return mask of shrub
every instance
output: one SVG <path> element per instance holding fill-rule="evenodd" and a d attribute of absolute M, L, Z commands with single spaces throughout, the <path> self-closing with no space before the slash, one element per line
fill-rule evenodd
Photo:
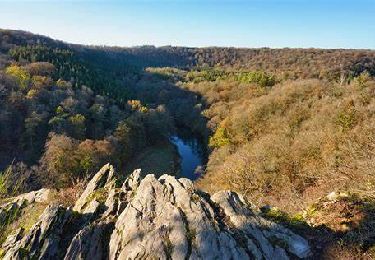
<path fill-rule="evenodd" d="M 215 132 L 213 136 L 210 138 L 209 142 L 209 146 L 214 148 L 218 148 L 229 144 L 230 142 L 230 138 L 229 140 L 227 129 L 223 127 L 219 127 Z"/>

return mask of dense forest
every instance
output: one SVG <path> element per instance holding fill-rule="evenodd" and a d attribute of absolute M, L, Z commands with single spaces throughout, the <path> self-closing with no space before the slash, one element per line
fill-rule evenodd
<path fill-rule="evenodd" d="M 358 210 L 363 218 L 375 216 L 373 191 L 375 183 L 375 50 L 278 49 L 194 48 L 165 46 L 161 47 L 146 46 L 129 48 L 74 45 L 21 31 L 0 30 L 0 172 L 0 197 L 4 198 L 43 187 L 67 189 L 85 181 L 105 163 L 110 162 L 123 172 L 146 149 L 169 143 L 169 136 L 184 127 L 198 137 L 207 148 L 207 164 L 202 175 L 197 181 L 199 188 L 209 193 L 225 189 L 237 191 L 258 206 L 271 205 L 273 210 L 268 217 L 295 224 L 291 216 L 298 216 L 298 224 L 316 221 L 315 225 L 325 225 L 339 234 L 340 246 L 351 244 L 350 253 L 367 251 L 374 244 L 375 224 L 356 219 L 350 211 Z M 348 194 L 342 202 L 342 209 L 329 219 L 319 218 L 318 200 L 333 191 Z M 333 220 L 339 217 L 344 224 L 336 227 Z M 298 214 L 307 208 L 311 210 L 302 217 Z"/>

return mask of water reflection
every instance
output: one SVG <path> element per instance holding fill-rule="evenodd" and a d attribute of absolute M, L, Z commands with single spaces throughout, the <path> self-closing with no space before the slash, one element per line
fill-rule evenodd
<path fill-rule="evenodd" d="M 195 137 L 190 134 L 186 133 L 179 133 L 176 135 L 171 137 L 171 142 L 176 145 L 181 158 L 181 176 L 193 180 L 197 179 L 201 175 L 203 171 L 204 155 L 205 154 L 202 143 Z"/>

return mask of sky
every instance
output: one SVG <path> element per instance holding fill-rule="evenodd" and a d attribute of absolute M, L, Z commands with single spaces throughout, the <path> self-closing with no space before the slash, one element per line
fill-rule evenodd
<path fill-rule="evenodd" d="M 199 47 L 216 46 L 239 47 L 269 47 L 274 48 L 295 47 L 375 49 L 375 0 L 211 0 L 116 0 L 54 0 L 34 1 L 0 0 L 0 28 L 24 30 L 72 43 L 95 45 L 126 46 L 151 45 L 162 46 L 166 45 Z"/>

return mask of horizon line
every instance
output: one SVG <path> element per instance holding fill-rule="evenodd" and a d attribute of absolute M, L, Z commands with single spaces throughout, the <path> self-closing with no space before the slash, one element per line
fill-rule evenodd
<path fill-rule="evenodd" d="M 245 46 L 214 45 L 193 46 L 183 45 L 171 45 L 173 44 L 159 45 L 147 43 L 136 45 L 131 46 L 123 45 L 99 44 L 89 43 L 71 42 L 67 40 L 60 39 L 50 35 L 26 30 L 22 29 L 4 28 L 0 28 L 0 31 L 5 31 L 22 32 L 27 33 L 38 36 L 46 37 L 52 40 L 60 42 L 69 45 L 77 45 L 89 47 L 96 47 L 105 48 L 103 47 L 112 48 L 121 48 L 126 49 L 148 47 L 160 48 L 167 47 L 186 48 L 199 49 L 220 48 L 243 49 L 291 49 L 314 50 L 340 50 L 375 51 L 375 49 L 369 48 L 356 48 L 334 47 L 312 47 L 314 46 L 307 47 L 285 46 L 280 47 L 260 46 L 255 47 Z"/>

